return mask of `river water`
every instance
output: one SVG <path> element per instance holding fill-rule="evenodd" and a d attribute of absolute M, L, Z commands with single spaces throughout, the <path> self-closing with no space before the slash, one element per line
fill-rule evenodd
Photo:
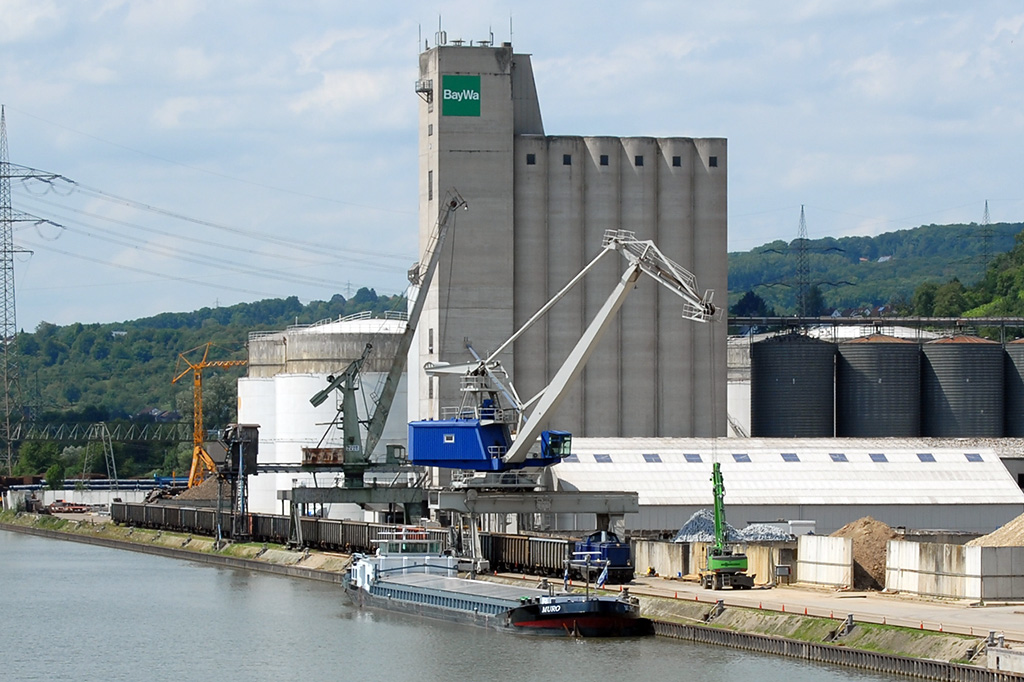
<path fill-rule="evenodd" d="M 359 611 L 348 604 L 337 586 L 0 531 L 0 680 L 34 680 L 184 681 L 386 680 L 433 681 L 598 680 L 787 682 L 877 681 L 898 679 L 717 647 L 704 647 L 657 638 L 625 640 L 575 640 L 521 636 L 388 613 Z"/>

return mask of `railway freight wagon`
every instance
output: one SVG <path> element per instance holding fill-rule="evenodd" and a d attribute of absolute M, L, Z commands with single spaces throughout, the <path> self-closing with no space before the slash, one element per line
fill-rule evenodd
<path fill-rule="evenodd" d="M 373 552 L 380 541 L 394 533 L 398 526 L 357 521 L 326 519 L 307 517 L 300 519 L 299 534 L 292 535 L 292 519 L 287 516 L 262 514 L 247 514 L 248 541 L 283 544 L 296 539 L 301 546 L 328 550 Z M 212 536 L 217 534 L 217 509 L 129 503 L 112 503 L 111 518 L 116 523 L 140 527 L 179 531 Z M 439 542 L 446 549 L 449 545 L 449 532 L 444 529 L 427 529 L 430 538 Z M 230 538 L 233 515 L 228 511 L 220 511 L 221 534 Z"/>
<path fill-rule="evenodd" d="M 300 546 L 331 551 L 354 552 L 374 552 L 379 541 L 391 536 L 400 526 L 367 522 L 307 517 L 300 519 L 299 533 L 293 533 L 291 517 L 265 514 L 248 514 L 249 541 L 282 544 L 297 541 Z M 575 549 L 575 539 L 492 533 L 480 533 L 481 553 L 494 569 L 508 572 L 561 577 Z M 212 536 L 217 534 L 217 509 L 126 503 L 111 503 L 111 518 L 115 523 L 141 527 L 156 528 Z M 628 582 L 634 573 L 628 555 L 623 566 L 612 565 L 608 582 Z M 430 528 L 425 531 L 446 550 L 452 546 L 448 529 Z M 221 511 L 220 516 L 221 535 L 228 538 L 233 525 L 231 512 Z M 569 571 L 572 577 L 581 578 L 581 572 L 575 566 Z"/>

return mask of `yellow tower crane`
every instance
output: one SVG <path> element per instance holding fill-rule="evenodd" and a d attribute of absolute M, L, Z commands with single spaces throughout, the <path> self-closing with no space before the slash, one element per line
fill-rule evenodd
<path fill-rule="evenodd" d="M 228 360 L 212 361 L 207 359 L 212 342 L 179 354 L 178 366 L 182 361 L 188 366 L 171 381 L 175 383 L 191 371 L 193 375 L 194 422 L 193 441 L 193 455 L 188 483 L 188 487 L 191 488 L 201 483 L 209 476 L 216 473 L 216 466 L 209 454 L 205 451 L 204 444 L 206 437 L 203 418 L 202 383 L 202 371 L 209 367 L 228 368 L 247 364 L 245 360 Z M 202 359 L 196 363 L 191 362 L 187 356 L 203 348 Z"/>

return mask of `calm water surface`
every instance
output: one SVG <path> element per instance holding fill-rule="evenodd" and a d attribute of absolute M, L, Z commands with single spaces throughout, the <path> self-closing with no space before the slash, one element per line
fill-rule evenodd
<path fill-rule="evenodd" d="M 786 682 L 880 681 L 897 679 L 716 647 L 702 647 L 659 639 L 577 641 L 520 636 L 387 613 L 359 611 L 348 605 L 338 587 L 311 582 L 0 531 L 0 680 L 135 680 L 216 680 L 226 682 L 273 680 L 396 680 L 425 681 L 596 680 Z"/>

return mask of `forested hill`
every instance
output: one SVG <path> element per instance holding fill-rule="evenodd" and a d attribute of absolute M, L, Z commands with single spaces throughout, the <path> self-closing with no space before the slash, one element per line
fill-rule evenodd
<path fill-rule="evenodd" d="M 179 354 L 212 342 L 208 360 L 246 359 L 245 344 L 250 331 L 283 329 L 293 324 L 307 324 L 365 311 L 405 310 L 405 299 L 399 296 L 383 297 L 364 287 L 348 300 L 339 294 L 327 301 L 314 301 L 304 305 L 295 297 L 260 301 L 219 308 L 207 308 L 187 313 L 164 313 L 152 317 L 116 323 L 56 325 L 42 322 L 35 331 L 18 334 L 19 366 L 22 401 L 31 417 L 63 421 L 78 418 L 95 421 L 135 417 L 145 410 L 171 411 L 178 409 L 190 416 L 192 380 L 170 383 L 177 373 L 188 365 L 178 364 Z M 244 375 L 244 368 L 204 372 L 204 388 L 210 393 L 211 405 L 223 402 L 217 393 L 233 390 L 234 378 Z M 210 415 L 207 427 L 222 426 L 228 416 Z M 201 360 L 201 350 L 191 361 Z"/>
<path fill-rule="evenodd" d="M 808 283 L 818 288 L 827 308 L 849 309 L 909 302 L 920 285 L 926 282 L 943 284 L 955 279 L 967 286 L 980 282 L 985 273 L 986 266 L 996 255 L 1010 251 L 1015 243 L 1015 238 L 1024 228 L 1024 223 L 997 223 L 986 227 L 978 225 L 930 225 L 868 237 L 827 238 L 807 240 L 805 250 L 809 274 Z M 799 241 L 786 242 L 779 240 L 745 252 L 729 253 L 729 305 L 734 305 L 747 291 L 753 291 L 779 314 L 795 314 Z"/>
<path fill-rule="evenodd" d="M 183 313 L 164 313 L 152 317 L 116 323 L 56 325 L 42 322 L 35 331 L 18 334 L 19 361 L 22 401 L 31 416 L 63 420 L 77 416 L 92 421 L 133 417 L 148 409 L 170 411 L 191 405 L 191 383 L 172 384 L 180 353 L 213 342 L 210 359 L 244 359 L 248 332 L 284 328 L 293 324 L 307 324 L 364 311 L 405 310 L 405 301 L 399 297 L 380 297 L 373 290 L 362 289 L 349 299 L 339 296 L 303 305 L 297 298 L 273 299 Z M 921 284 L 943 285 L 958 279 L 957 287 L 979 283 L 978 292 L 965 291 L 963 310 L 986 305 L 996 295 L 1007 297 L 1007 282 L 1024 281 L 1010 252 L 1024 223 L 990 225 L 990 239 L 983 239 L 984 229 L 977 225 L 931 225 L 869 237 L 850 237 L 809 240 L 806 247 L 810 285 L 816 285 L 828 307 L 853 308 L 912 300 Z M 729 253 L 730 306 L 751 289 L 779 314 L 794 313 L 798 243 L 777 241 L 744 253 Z M 232 392 L 235 377 L 245 374 L 242 368 L 209 373 L 204 379 L 213 399 L 218 391 Z M 989 275 L 990 282 L 981 282 L 986 270 L 987 261 L 1002 269 Z M 220 425 L 215 417 L 207 426 Z"/>

